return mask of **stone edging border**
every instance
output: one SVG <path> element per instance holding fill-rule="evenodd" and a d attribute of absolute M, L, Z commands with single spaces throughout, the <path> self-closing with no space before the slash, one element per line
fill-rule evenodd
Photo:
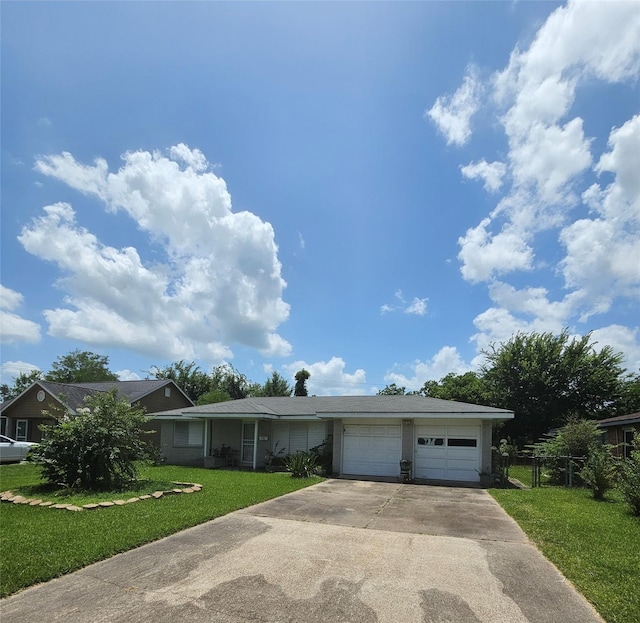
<path fill-rule="evenodd" d="M 78 506 L 70 504 L 57 504 L 53 502 L 34 498 L 27 498 L 23 496 L 14 494 L 11 490 L 0 493 L 0 502 L 6 502 L 17 504 L 64 510 L 75 512 L 115 506 L 122 506 L 144 500 L 151 499 L 159 499 L 167 495 L 186 494 L 198 492 L 202 490 L 202 484 L 193 483 L 173 482 L 177 487 L 170 490 L 159 490 L 152 493 L 130 498 L 126 500 L 121 499 L 96 503 L 89 503 L 82 506 Z"/>

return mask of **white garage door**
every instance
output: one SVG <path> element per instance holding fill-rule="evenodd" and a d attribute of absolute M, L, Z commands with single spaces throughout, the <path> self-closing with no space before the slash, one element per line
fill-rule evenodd
<path fill-rule="evenodd" d="M 414 474 L 415 478 L 476 482 L 480 481 L 480 426 L 416 426 Z"/>
<path fill-rule="evenodd" d="M 354 475 L 399 476 L 399 463 L 401 456 L 401 425 L 355 425 L 345 424 L 343 438 L 343 454 L 342 473 Z"/>

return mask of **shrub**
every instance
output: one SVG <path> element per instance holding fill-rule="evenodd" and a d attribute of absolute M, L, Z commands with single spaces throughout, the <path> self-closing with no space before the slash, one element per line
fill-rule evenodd
<path fill-rule="evenodd" d="M 594 499 L 598 500 L 602 500 L 606 492 L 613 487 L 616 473 L 616 466 L 611 451 L 611 446 L 607 445 L 595 445 L 590 448 L 587 460 L 583 468 L 578 474 L 584 482 L 591 490 Z"/>
<path fill-rule="evenodd" d="M 596 422 L 584 419 L 572 418 L 552 436 L 545 441 L 534 445 L 535 453 L 546 458 L 545 465 L 548 470 L 550 482 L 557 484 L 565 484 L 565 470 L 572 468 L 569 464 L 569 459 L 557 457 L 588 457 L 591 448 L 597 447 L 600 443 L 602 431 L 598 429 Z M 582 478 L 578 477 L 573 484 L 582 484 Z"/>
<path fill-rule="evenodd" d="M 314 447 L 310 448 L 309 452 L 316 457 L 316 461 L 318 468 L 320 468 L 325 475 L 331 475 L 333 471 L 333 449 L 332 436 L 330 435 L 328 439 L 325 440 L 320 444 Z"/>
<path fill-rule="evenodd" d="M 58 421 L 55 425 L 42 425 L 43 439 L 33 455 L 40 466 L 43 478 L 51 484 L 93 490 L 120 489 L 137 478 L 136 461 L 148 458 L 149 452 L 147 445 L 143 440 L 143 436 L 152 432 L 143 430 L 142 426 L 148 419 L 141 408 L 132 407 L 126 400 L 118 400 L 115 390 L 107 393 L 98 393 L 86 399 L 87 407 L 72 413 L 62 409 L 50 414 Z"/>
<path fill-rule="evenodd" d="M 295 453 L 287 455 L 285 462 L 286 469 L 291 472 L 291 476 L 295 478 L 308 478 L 314 475 L 316 468 L 316 456 L 307 452 L 299 451 Z"/>
<path fill-rule="evenodd" d="M 619 489 L 634 515 L 640 516 L 640 433 L 636 432 L 632 442 L 632 449 L 630 458 L 622 460 L 619 473 Z"/>

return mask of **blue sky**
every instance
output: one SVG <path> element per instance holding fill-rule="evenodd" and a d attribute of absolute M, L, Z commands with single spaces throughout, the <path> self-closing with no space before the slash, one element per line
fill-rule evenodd
<path fill-rule="evenodd" d="M 257 382 L 276 370 L 290 378 L 303 366 L 312 372 L 309 387 L 314 394 L 370 394 L 392 381 L 416 390 L 427 380 L 478 368 L 483 350 L 521 331 L 593 332 L 594 340 L 623 352 L 628 369 L 640 369 L 640 6 L 637 2 L 533 3 L 482 2 L 342 3 L 6 2 L 2 3 L 2 357 L 2 381 L 36 367 L 47 370 L 58 356 L 77 348 L 104 354 L 122 378 L 144 378 L 147 370 L 181 359 L 194 360 L 205 370 L 226 360 Z"/>

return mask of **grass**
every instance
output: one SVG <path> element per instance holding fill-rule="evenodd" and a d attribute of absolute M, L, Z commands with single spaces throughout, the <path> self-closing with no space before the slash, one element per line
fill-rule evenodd
<path fill-rule="evenodd" d="M 587 489 L 552 487 L 543 487 L 530 490 L 506 489 L 491 489 L 491 494 L 516 521 L 541 550 L 594 606 L 608 623 L 640 623 L 640 593 L 638 589 L 640 578 L 640 519 L 632 516 L 617 492 L 612 491 L 604 502 L 595 502 Z"/>
<path fill-rule="evenodd" d="M 245 507 L 318 483 L 320 478 L 294 479 L 287 473 L 269 473 L 211 470 L 173 466 L 144 467 L 140 476 L 148 480 L 149 494 L 156 489 L 156 484 L 175 481 L 203 484 L 202 492 L 165 497 L 158 500 L 146 500 L 127 505 L 77 513 L 47 508 L 3 503 L 0 507 L 0 552 L 0 598 L 37 583 L 46 581 L 98 561 Z M 39 470 L 33 464 L 0 466 L 0 490 L 33 491 L 39 484 Z M 92 494 L 65 498 L 37 488 L 37 497 L 67 503 L 114 499 L 124 496 L 110 494 Z M 128 491 L 127 498 L 137 494 Z"/>

